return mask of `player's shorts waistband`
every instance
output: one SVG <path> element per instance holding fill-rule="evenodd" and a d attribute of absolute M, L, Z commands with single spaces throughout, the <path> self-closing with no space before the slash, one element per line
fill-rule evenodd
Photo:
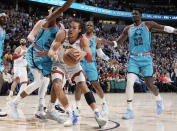
<path fill-rule="evenodd" d="M 133 54 L 135 53 L 130 53 L 130 55 L 138 56 L 142 56 L 151 55 L 151 53 L 149 52 L 145 52 L 147 53 L 141 53 Z"/>

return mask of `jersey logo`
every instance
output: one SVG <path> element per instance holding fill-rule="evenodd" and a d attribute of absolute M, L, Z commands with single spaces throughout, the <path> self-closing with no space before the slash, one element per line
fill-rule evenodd
<path fill-rule="evenodd" d="M 64 50 L 65 49 L 69 49 L 74 47 L 71 46 L 67 46 L 63 45 Z"/>
<path fill-rule="evenodd" d="M 143 45 L 142 35 L 143 33 L 143 29 L 139 28 L 135 30 L 134 37 L 134 42 L 135 46 L 142 45 Z"/>

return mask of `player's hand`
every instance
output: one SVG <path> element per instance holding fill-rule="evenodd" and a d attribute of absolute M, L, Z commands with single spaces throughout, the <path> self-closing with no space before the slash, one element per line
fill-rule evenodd
<path fill-rule="evenodd" d="M 109 59 L 109 62 L 114 65 L 118 65 L 118 62 L 114 59 Z"/>
<path fill-rule="evenodd" d="M 58 53 L 57 51 L 49 50 L 48 55 L 49 57 L 54 59 L 59 62 Z"/>
<path fill-rule="evenodd" d="M 77 49 L 75 51 L 74 49 L 73 55 L 77 57 L 76 61 L 77 60 L 83 59 L 81 58 L 83 57 L 87 54 L 86 53 L 85 51 L 81 51 Z"/>
<path fill-rule="evenodd" d="M 35 51 L 34 54 L 35 57 L 42 57 L 48 55 L 48 52 L 46 51 Z"/>

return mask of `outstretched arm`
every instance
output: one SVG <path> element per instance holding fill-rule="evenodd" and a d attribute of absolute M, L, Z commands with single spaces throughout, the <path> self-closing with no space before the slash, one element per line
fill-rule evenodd
<path fill-rule="evenodd" d="M 144 23 L 146 24 L 146 25 L 150 31 L 153 29 L 167 32 L 168 33 L 173 33 L 177 34 L 177 29 L 174 28 L 170 26 L 167 26 L 159 24 L 153 21 L 148 21 Z"/>
<path fill-rule="evenodd" d="M 46 21 L 43 26 L 45 28 L 49 28 L 47 27 L 51 26 L 55 24 L 55 19 L 60 16 L 60 14 L 68 9 L 75 0 L 68 0 L 62 7 L 58 7 L 52 14 L 50 14 L 46 17 Z"/>
<path fill-rule="evenodd" d="M 119 37 L 117 41 L 103 41 L 106 43 L 111 46 L 116 47 L 124 42 L 128 37 L 129 26 L 126 26 L 123 31 L 122 33 Z"/>
<path fill-rule="evenodd" d="M 99 43 L 97 43 L 96 50 L 97 55 L 102 59 L 108 61 L 112 64 L 117 64 L 117 61 L 110 58 L 103 52 L 101 48 L 101 44 Z"/>

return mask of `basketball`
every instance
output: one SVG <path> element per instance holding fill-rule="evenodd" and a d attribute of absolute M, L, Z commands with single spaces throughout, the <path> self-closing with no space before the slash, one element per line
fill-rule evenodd
<path fill-rule="evenodd" d="M 77 61 L 77 57 L 79 56 L 74 56 L 73 53 L 76 49 L 75 48 L 71 48 L 66 51 L 65 52 L 63 56 L 63 60 L 65 63 L 66 64 L 69 66 L 73 66 L 77 64 L 80 60 L 79 58 Z"/>

